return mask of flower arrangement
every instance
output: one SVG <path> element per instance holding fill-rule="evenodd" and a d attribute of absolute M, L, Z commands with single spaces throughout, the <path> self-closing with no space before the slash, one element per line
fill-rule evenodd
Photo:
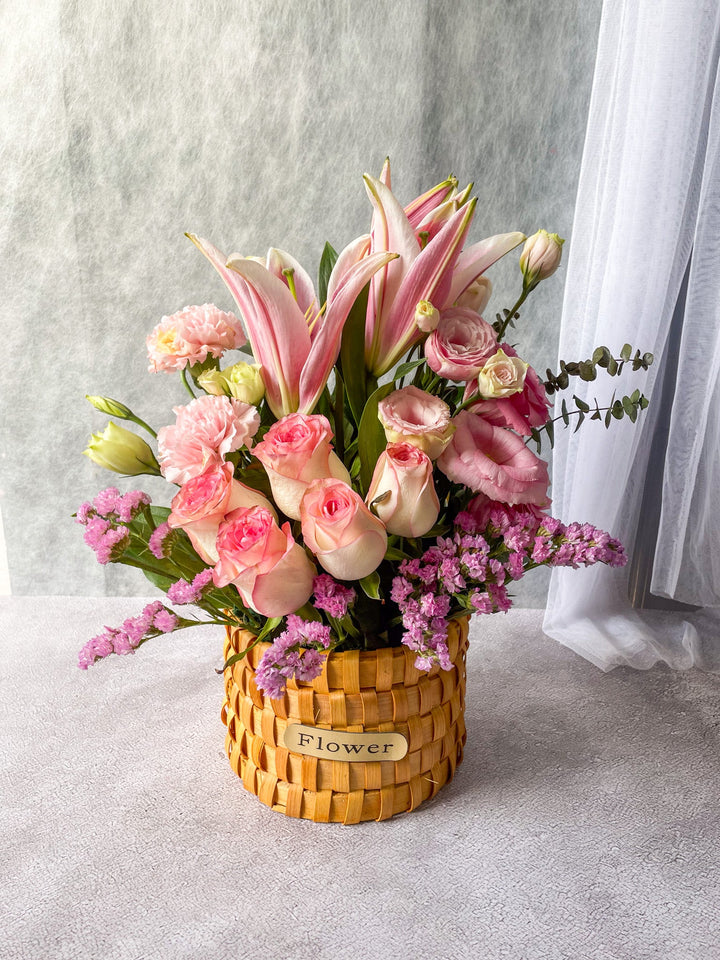
<path fill-rule="evenodd" d="M 187 235 L 223 278 L 242 318 L 205 303 L 162 318 L 146 340 L 151 373 L 179 373 L 191 400 L 174 408 L 175 420 L 157 432 L 118 400 L 88 396 L 96 409 L 144 429 L 153 443 L 112 421 L 84 452 L 100 466 L 125 475 L 160 474 L 177 488 L 169 507 L 153 505 L 146 493 L 109 487 L 75 515 L 100 563 L 117 562 L 138 567 L 176 608 L 194 604 L 204 616 L 182 615 L 157 600 L 117 628 L 107 628 L 83 647 L 78 661 L 83 669 L 111 653 L 128 654 L 154 636 L 202 622 L 246 627 L 260 641 L 271 641 L 256 670 L 256 685 L 271 698 L 281 697 L 289 678 L 305 682 L 319 675 L 328 652 L 405 645 L 414 651 L 418 670 L 450 669 L 447 640 L 449 618 L 509 610 L 508 586 L 536 567 L 626 563 L 621 543 L 587 523 L 564 523 L 549 514 L 547 463 L 539 456 L 543 439 L 552 443 L 554 423 L 635 418 L 648 403 L 638 390 L 603 407 L 574 398 L 552 418 L 548 396 L 567 389 L 573 377 L 594 380 L 600 367 L 613 377 L 626 365 L 645 370 L 653 358 L 625 345 L 616 358 L 606 347 L 543 378 L 517 351 L 511 334 L 527 296 L 560 264 L 563 241 L 556 234 L 511 232 L 466 244 L 476 202 L 451 176 L 403 208 L 392 192 L 387 161 L 379 178 L 363 178 L 373 209 L 370 230 L 338 253 L 327 243 L 320 259 L 318 285 L 289 253 L 272 248 L 265 258 L 226 256 L 199 236 Z M 493 289 L 484 272 L 520 245 L 520 298 L 491 322 L 483 318 Z M 246 358 L 220 366 L 229 351 L 240 351 Z"/>

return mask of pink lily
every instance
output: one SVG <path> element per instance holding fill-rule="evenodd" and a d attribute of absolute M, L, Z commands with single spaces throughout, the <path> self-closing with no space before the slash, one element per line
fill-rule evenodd
<path fill-rule="evenodd" d="M 355 241 L 341 253 L 329 280 L 327 305 L 318 311 L 312 284 L 304 270 L 287 254 L 271 250 L 267 260 L 270 269 L 255 260 L 235 254 L 228 259 L 209 242 L 191 234 L 187 235 L 210 261 L 226 283 L 242 313 L 254 357 L 261 367 L 268 405 L 278 419 L 292 412 L 311 413 L 321 395 L 339 352 L 343 327 L 348 314 L 359 293 L 375 272 L 396 257 L 395 253 L 385 250 L 363 257 L 362 252 L 367 246 L 367 237 Z"/>
<path fill-rule="evenodd" d="M 398 361 L 423 335 L 415 323 L 415 309 L 420 300 L 430 301 L 439 311 L 451 306 L 468 286 L 493 263 L 523 241 L 524 235 L 518 232 L 490 237 L 461 252 L 474 212 L 476 199 L 466 202 L 467 190 L 455 197 L 443 199 L 424 213 L 423 220 L 432 225 L 436 217 L 442 222 L 439 229 L 430 229 L 428 242 L 422 249 L 413 224 L 386 184 L 367 175 L 365 182 L 374 209 L 370 247 L 371 253 L 392 249 L 399 253 L 398 259 L 384 266 L 371 280 L 366 323 L 365 357 L 367 367 L 376 378 L 391 369 Z M 455 202 L 459 208 L 452 212 L 443 206 Z"/>

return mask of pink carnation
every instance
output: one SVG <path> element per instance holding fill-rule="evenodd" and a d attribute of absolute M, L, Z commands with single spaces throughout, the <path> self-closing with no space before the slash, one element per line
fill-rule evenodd
<path fill-rule="evenodd" d="M 147 338 L 147 346 L 150 363 L 149 372 L 172 372 L 180 370 L 186 366 L 204 362 L 209 354 L 215 358 L 221 357 L 226 350 L 240 348 L 246 341 L 240 321 L 231 313 L 225 313 L 212 304 L 205 304 L 201 306 L 187 306 L 181 311 L 169 317 L 164 317 Z"/>
<path fill-rule="evenodd" d="M 542 506 L 547 503 L 548 472 L 546 463 L 528 450 L 521 438 L 511 431 L 493 426 L 478 416 L 463 410 L 453 420 L 456 430 L 450 443 L 438 460 L 438 466 L 450 479 L 495 500 L 510 504 L 531 503 Z"/>
<path fill-rule="evenodd" d="M 176 424 L 162 428 L 158 434 L 158 452 L 162 475 L 169 481 L 180 485 L 212 468 L 221 466 L 226 455 L 245 445 L 250 446 L 260 424 L 260 419 L 256 408 L 244 402 L 223 396 L 203 396 L 195 399 L 185 406 L 175 408 Z"/>

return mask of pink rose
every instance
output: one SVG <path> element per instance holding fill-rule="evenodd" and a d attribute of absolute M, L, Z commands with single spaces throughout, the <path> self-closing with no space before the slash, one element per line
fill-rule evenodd
<path fill-rule="evenodd" d="M 519 437 L 511 431 L 493 426 L 478 416 L 463 409 L 454 419 L 456 430 L 451 442 L 438 461 L 439 468 L 452 480 L 491 498 L 509 504 L 532 503 L 543 506 L 547 501 L 548 474 L 547 464 L 530 451 Z"/>
<path fill-rule="evenodd" d="M 228 513 L 241 507 L 264 506 L 277 518 L 268 500 L 260 493 L 233 478 L 233 464 L 225 463 L 187 481 L 172 500 L 171 509 L 167 522 L 170 527 L 184 529 L 198 554 L 206 563 L 213 564 L 217 562 L 218 556 L 215 543 L 220 523 Z"/>
<path fill-rule="evenodd" d="M 440 322 L 437 328 L 425 342 L 425 354 L 428 365 L 438 375 L 456 381 L 467 381 L 476 377 L 487 361 L 497 351 L 497 339 L 494 329 L 474 311 L 466 308 L 454 307 L 441 312 Z"/>
<path fill-rule="evenodd" d="M 387 547 L 387 534 L 383 523 L 371 513 L 359 495 L 344 481 L 329 478 L 311 481 L 303 497 L 300 506 L 303 538 L 306 544 L 316 556 L 322 567 L 335 578 L 341 580 L 361 579 L 373 572 L 384 558 Z"/>
<path fill-rule="evenodd" d="M 413 386 L 409 386 L 392 393 L 378 404 L 378 415 L 389 443 L 400 442 L 408 442 L 422 450 L 434 461 L 446 447 L 455 429 L 451 422 L 450 409 L 442 400 Z"/>
<path fill-rule="evenodd" d="M 255 446 L 253 453 L 263 463 L 269 478 L 274 499 L 278 507 L 285 515 L 294 519 L 300 519 L 300 501 L 311 480 L 332 477 L 350 483 L 350 475 L 331 447 L 332 432 L 329 421 L 323 415 L 307 415 L 296 413 L 286 416 L 271 426 L 262 441 Z"/>
<path fill-rule="evenodd" d="M 233 583 L 246 606 L 267 617 L 279 617 L 295 611 L 310 599 L 316 569 L 301 546 L 294 541 L 288 522 L 279 528 L 270 510 L 261 506 L 233 510 L 220 525 L 216 543 L 219 558 L 213 572 L 213 582 L 220 587 Z"/>
<path fill-rule="evenodd" d="M 158 433 L 158 457 L 163 476 L 170 482 L 182 484 L 208 470 L 223 463 L 225 455 L 245 445 L 251 447 L 251 439 L 259 427 L 260 419 L 256 408 L 240 401 L 223 396 L 202 396 L 181 407 L 174 408 L 176 424 L 162 428 Z"/>
<path fill-rule="evenodd" d="M 530 436 L 532 427 L 544 426 L 548 418 L 548 411 L 551 405 L 542 382 L 533 368 L 528 366 L 522 391 L 508 397 L 495 399 L 481 400 L 466 409 L 482 417 L 495 426 L 509 427 L 524 436 Z M 478 392 L 477 380 L 467 384 L 463 399 L 467 400 Z M 507 356 L 516 357 L 516 352 L 509 344 L 505 343 L 501 346 Z"/>
<path fill-rule="evenodd" d="M 426 453 L 409 443 L 391 443 L 378 459 L 367 496 L 366 501 L 384 524 L 389 533 L 405 537 L 423 536 L 432 528 L 438 517 L 440 506 L 434 485 L 432 464 Z M 381 499 L 373 505 L 375 498 Z"/>
<path fill-rule="evenodd" d="M 173 372 L 182 369 L 186 366 L 204 362 L 209 354 L 218 359 L 227 349 L 236 349 L 245 343 L 246 339 L 239 319 L 232 314 L 223 312 L 210 303 L 200 306 L 187 306 L 181 311 L 169 317 L 163 317 L 146 340 L 150 363 L 149 372 Z"/>

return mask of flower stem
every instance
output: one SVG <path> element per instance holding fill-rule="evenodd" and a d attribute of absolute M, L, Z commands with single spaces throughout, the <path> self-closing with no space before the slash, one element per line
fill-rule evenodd
<path fill-rule="evenodd" d="M 519 299 L 508 313 L 506 318 L 502 323 L 498 332 L 497 337 L 499 343 L 503 336 L 508 325 L 527 297 L 530 293 L 530 289 L 524 289 Z"/>
<path fill-rule="evenodd" d="M 196 396 L 191 387 L 188 381 L 187 376 L 187 369 L 188 368 L 184 367 L 181 372 L 181 376 L 184 384 L 191 397 L 195 400 Z"/>

